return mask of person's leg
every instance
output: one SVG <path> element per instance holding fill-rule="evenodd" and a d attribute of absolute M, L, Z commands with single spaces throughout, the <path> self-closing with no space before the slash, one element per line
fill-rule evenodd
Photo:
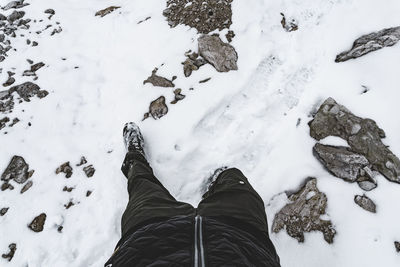
<path fill-rule="evenodd" d="M 197 210 L 198 214 L 202 216 L 217 217 L 221 216 L 226 217 L 230 217 L 242 221 L 255 227 L 268 235 L 267 217 L 266 216 L 264 204 L 262 199 L 250 184 L 248 180 L 241 171 L 235 168 L 231 168 L 221 172 L 207 192 L 203 195 L 203 199 L 198 206 Z"/>

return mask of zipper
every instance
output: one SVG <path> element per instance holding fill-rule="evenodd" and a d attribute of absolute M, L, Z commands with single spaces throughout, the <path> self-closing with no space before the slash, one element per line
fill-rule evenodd
<path fill-rule="evenodd" d="M 194 240 L 195 244 L 194 266 L 195 267 L 205 267 L 204 256 L 203 236 L 202 217 L 198 214 L 195 218 L 195 236 Z"/>

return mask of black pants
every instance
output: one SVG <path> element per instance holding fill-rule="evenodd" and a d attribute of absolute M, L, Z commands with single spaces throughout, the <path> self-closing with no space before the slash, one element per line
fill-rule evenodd
<path fill-rule="evenodd" d="M 128 179 L 128 183 L 129 201 L 126 209 L 122 217 L 122 237 L 126 236 L 131 232 L 143 225 L 159 220 L 181 215 L 193 215 L 197 214 L 210 217 L 217 217 L 221 216 L 243 221 L 268 235 L 268 230 L 267 221 L 264 204 L 262 199 L 252 187 L 241 171 L 235 168 L 228 169 L 224 171 L 219 175 L 214 183 L 204 195 L 202 200 L 199 204 L 197 209 L 187 203 L 177 201 L 160 182 L 154 175 L 152 170 L 147 161 L 140 153 L 128 152 L 121 169 Z"/>

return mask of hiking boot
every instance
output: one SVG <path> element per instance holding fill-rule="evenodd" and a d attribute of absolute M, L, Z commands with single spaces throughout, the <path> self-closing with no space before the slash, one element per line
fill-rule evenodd
<path fill-rule="evenodd" d="M 127 123 L 126 123 L 123 130 L 123 134 L 125 146 L 127 151 L 130 152 L 136 152 L 140 153 L 143 157 L 145 157 L 144 148 L 144 140 L 139 128 L 135 123 L 131 122 Z"/>

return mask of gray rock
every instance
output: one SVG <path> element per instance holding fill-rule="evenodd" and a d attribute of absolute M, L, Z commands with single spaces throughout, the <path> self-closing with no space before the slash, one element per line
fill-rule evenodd
<path fill-rule="evenodd" d="M 230 30 L 229 30 L 226 35 L 225 34 L 227 40 L 228 40 L 229 43 L 232 42 L 232 41 L 235 36 L 235 35 L 234 31 Z"/>
<path fill-rule="evenodd" d="M 74 188 L 75 187 L 70 187 L 64 186 L 63 191 L 67 192 L 71 192 Z"/>
<path fill-rule="evenodd" d="M 396 241 L 394 243 L 396 251 L 399 252 L 400 252 L 400 242 Z"/>
<path fill-rule="evenodd" d="M 96 12 L 95 15 L 96 16 L 104 17 L 105 16 L 120 8 L 119 6 L 111 6 L 109 7 L 104 9 Z"/>
<path fill-rule="evenodd" d="M 93 165 L 89 165 L 85 167 L 84 166 L 83 170 L 88 178 L 93 176 L 95 172 L 95 167 L 94 169 Z"/>
<path fill-rule="evenodd" d="M 4 87 L 7 87 L 15 83 L 15 78 L 11 77 L 8 77 L 7 81 L 4 83 L 3 84 Z"/>
<path fill-rule="evenodd" d="M 33 65 L 32 65 L 30 70 L 33 72 L 35 72 L 44 66 L 46 65 L 42 62 L 38 62 L 40 63 L 37 63 Z"/>
<path fill-rule="evenodd" d="M 372 170 L 376 170 L 392 182 L 400 183 L 400 160 L 389 150 L 387 146 L 382 143 L 381 138 L 385 138 L 385 132 L 377 126 L 376 122 L 370 119 L 365 119 L 358 117 L 353 114 L 345 107 L 338 104 L 333 98 L 328 98 L 320 107 L 313 120 L 309 122 L 310 130 L 310 135 L 318 141 L 328 136 L 337 136 L 342 138 L 348 142 L 352 151 L 365 156 L 372 166 Z"/>
<path fill-rule="evenodd" d="M 44 225 L 47 217 L 45 213 L 43 213 L 38 216 L 34 218 L 34 219 L 28 226 L 31 230 L 35 232 L 39 232 L 43 231 Z"/>
<path fill-rule="evenodd" d="M 376 206 L 374 202 L 371 199 L 364 195 L 363 196 L 359 195 L 356 195 L 354 199 L 354 202 L 362 208 L 367 211 L 374 213 L 376 213 Z"/>
<path fill-rule="evenodd" d="M 5 117 L 1 119 L 0 122 L 0 130 L 4 128 L 6 126 L 6 122 L 7 123 L 11 120 L 7 117 Z"/>
<path fill-rule="evenodd" d="M 0 216 L 3 216 L 8 212 L 9 208 L 10 207 L 8 207 L 0 209 Z"/>
<path fill-rule="evenodd" d="M 363 156 L 350 151 L 350 149 L 346 147 L 338 147 L 320 144 L 321 143 L 317 143 L 313 149 L 314 154 L 318 160 L 322 163 L 329 172 L 335 176 L 349 182 L 355 182 L 359 178 L 360 174 L 360 170 L 369 165 L 368 160 Z"/>
<path fill-rule="evenodd" d="M 2 14 L 0 14 L 0 21 L 8 20 L 7 19 L 7 17 Z M 4 34 L 2 34 L 3 38 L 2 41 L 0 38 L 1 42 L 4 41 Z"/>
<path fill-rule="evenodd" d="M 64 163 L 57 168 L 55 172 L 57 174 L 61 173 L 65 173 L 65 177 L 68 178 L 70 178 L 72 176 L 73 172 L 73 168 L 71 167 L 69 162 L 66 162 Z"/>
<path fill-rule="evenodd" d="M 318 190 L 317 185 L 317 179 L 313 178 L 309 178 L 299 191 L 288 196 L 290 203 L 285 206 L 275 215 L 272 227 L 272 231 L 277 233 L 286 227 L 287 234 L 296 239 L 300 242 L 304 242 L 304 232 L 319 231 L 322 233 L 326 242 L 332 243 L 336 232 L 331 222 L 320 218 L 321 215 L 324 215 L 327 205 L 327 199 L 326 195 Z"/>
<path fill-rule="evenodd" d="M 227 72 L 231 70 L 238 70 L 237 64 L 238 56 L 233 46 L 229 44 L 225 43 L 217 36 L 206 35 L 202 35 L 202 36 L 198 38 L 198 44 L 199 54 L 209 63 L 214 66 L 217 71 L 222 72 Z"/>
<path fill-rule="evenodd" d="M 398 27 L 384 29 L 380 31 L 371 33 L 363 36 L 355 40 L 351 49 L 348 51 L 343 52 L 337 55 L 335 62 L 341 62 L 357 58 L 374 51 L 387 47 L 395 45 L 400 39 L 400 26 Z"/>
<path fill-rule="evenodd" d="M 175 86 L 173 82 L 172 81 L 165 78 L 157 75 L 158 68 L 156 68 L 152 71 L 152 75 L 146 79 L 143 83 L 143 84 L 150 83 L 154 86 L 163 87 L 173 87 Z"/>
<path fill-rule="evenodd" d="M 14 186 L 9 183 L 7 181 L 3 183 L 1 187 L 1 191 L 3 191 L 8 190 L 6 189 L 13 190 L 14 188 Z"/>
<path fill-rule="evenodd" d="M 232 0 L 224 0 L 220 1 L 210 0 L 196 0 L 190 1 L 180 0 L 167 0 L 167 8 L 163 11 L 163 15 L 168 19 L 168 23 L 171 27 L 175 27 L 180 24 L 186 25 L 196 29 L 200 33 L 208 33 L 217 29 L 222 30 L 226 28 L 229 28 L 232 23 L 232 13 L 231 6 Z"/>
<path fill-rule="evenodd" d="M 66 204 L 64 204 L 64 206 L 67 210 L 68 209 L 76 204 L 71 201 L 73 200 L 71 200 Z"/>
<path fill-rule="evenodd" d="M 375 175 L 373 171 L 368 167 L 364 167 L 361 171 L 360 169 L 360 176 L 357 180 L 357 182 L 360 188 L 366 191 L 370 191 L 376 188 L 377 187 L 377 183 L 374 177 L 375 177 Z"/>
<path fill-rule="evenodd" d="M 46 9 L 44 12 L 44 13 L 52 15 L 56 14 L 55 13 L 54 9 Z"/>
<path fill-rule="evenodd" d="M 15 86 L 14 86 L 9 89 L 9 93 L 12 94 L 13 92 L 17 92 L 20 97 L 26 101 L 29 102 L 31 97 L 36 96 L 40 98 L 42 98 L 48 95 L 48 92 L 44 90 L 40 90 L 39 86 L 31 82 L 25 82 L 25 83 Z"/>
<path fill-rule="evenodd" d="M 28 181 L 21 190 L 20 193 L 22 194 L 24 193 L 32 187 L 33 183 L 32 181 Z"/>
<path fill-rule="evenodd" d="M 184 99 L 186 96 L 180 93 L 183 91 L 179 88 L 174 90 L 175 98 L 174 100 L 169 103 L 174 104 L 175 104 L 180 101 Z"/>
<path fill-rule="evenodd" d="M 12 111 L 14 107 L 14 103 L 12 98 L 6 101 L 0 101 L 0 112 L 4 113 L 8 113 Z"/>
<path fill-rule="evenodd" d="M 208 63 L 202 58 L 197 56 L 199 55 L 195 52 L 191 54 L 186 54 L 187 58 L 182 64 L 183 64 L 184 73 L 185 77 L 189 77 L 192 73 L 194 71 L 198 70 L 199 68 Z"/>
<path fill-rule="evenodd" d="M 8 19 L 9 23 L 12 23 L 17 20 L 22 18 L 25 14 L 25 12 L 23 11 L 13 11 L 8 17 L 7 15 L 7 21 Z"/>
<path fill-rule="evenodd" d="M 149 109 L 149 112 L 144 114 L 144 116 L 143 120 L 147 119 L 150 115 L 155 119 L 159 119 L 168 113 L 168 108 L 166 104 L 165 103 L 165 97 L 163 96 L 161 96 L 155 100 L 151 102 Z"/>
<path fill-rule="evenodd" d="M 14 256 L 15 253 L 17 248 L 15 243 L 11 243 L 9 246 L 9 250 L 11 250 L 6 254 L 2 254 L 2 258 L 6 259 L 10 262 Z"/>
<path fill-rule="evenodd" d="M 17 156 L 13 156 L 13 157 L 10 162 L 6 169 L 3 173 L 1 177 L 1 180 L 7 182 L 7 183 L 11 180 L 13 180 L 18 183 L 21 184 L 26 182 L 28 178 L 32 176 L 34 171 L 33 170 L 29 171 L 29 166 L 25 161 L 23 157 Z"/>
<path fill-rule="evenodd" d="M 26 3 L 24 3 L 24 0 L 18 0 L 16 1 L 12 1 L 7 4 L 7 5 L 2 8 L 3 10 L 16 9 L 21 8 L 30 4 Z"/>
<path fill-rule="evenodd" d="M 87 163 L 88 162 L 86 158 L 83 156 L 82 156 L 79 163 L 75 165 L 77 166 L 81 166 Z"/>

